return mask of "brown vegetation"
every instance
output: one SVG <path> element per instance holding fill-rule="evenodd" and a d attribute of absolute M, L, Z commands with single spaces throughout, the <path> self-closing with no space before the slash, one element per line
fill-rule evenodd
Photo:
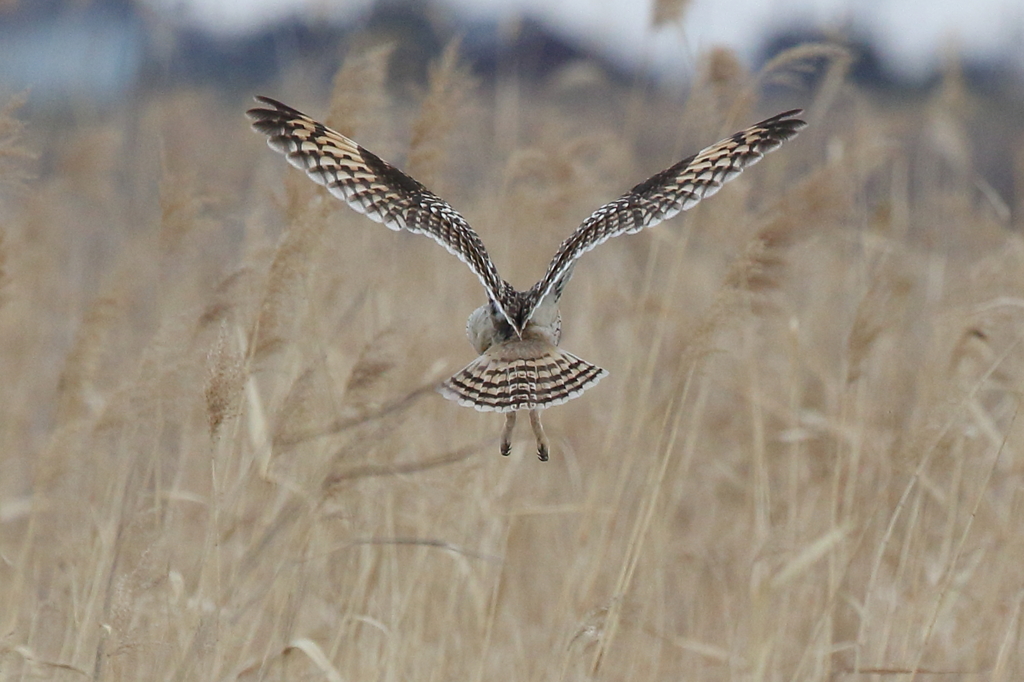
<path fill-rule="evenodd" d="M 564 346 L 612 372 L 595 390 L 545 415 L 553 458 L 541 465 L 524 433 L 508 459 L 497 456 L 498 418 L 444 402 L 431 387 L 473 358 L 461 325 L 484 297 L 473 275 L 428 239 L 384 229 L 342 206 L 267 149 L 242 116 L 248 103 L 195 92 L 165 93 L 103 122 L 54 131 L 18 123 L 16 106 L 0 119 L 0 679 L 194 680 L 711 680 L 1024 679 L 1020 623 L 1024 584 L 1024 426 L 1018 392 L 1024 378 L 1024 245 L 1013 215 L 974 170 L 968 125 L 984 118 L 985 106 L 951 84 L 926 103 L 879 104 L 843 84 L 844 55 L 810 46 L 775 61 L 767 74 L 747 75 L 731 55 L 715 52 L 686 104 L 594 83 L 536 88 L 471 83 L 451 52 L 434 71 L 430 90 L 410 96 L 383 88 L 387 49 L 351 55 L 329 100 L 333 118 L 384 158 L 412 160 L 477 228 L 504 274 L 521 289 L 539 277 L 556 246 L 591 210 L 650 173 L 782 106 L 754 101 L 758 87 L 823 54 L 836 64 L 817 95 L 805 105 L 808 129 L 696 210 L 643 234 L 617 239 L 584 256 L 564 299 Z M 328 97 L 286 92 L 280 97 L 314 114 L 328 111 Z M 31 179 L 37 153 L 47 169 Z"/>

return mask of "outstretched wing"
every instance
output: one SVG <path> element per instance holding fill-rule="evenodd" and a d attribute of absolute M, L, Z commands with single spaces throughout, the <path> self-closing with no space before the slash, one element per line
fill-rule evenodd
<path fill-rule="evenodd" d="M 271 148 L 285 155 L 288 161 L 357 211 L 393 230 L 403 230 L 428 235 L 468 265 L 481 281 L 490 299 L 511 323 L 508 310 L 512 289 L 499 275 L 478 235 L 458 212 L 420 183 L 348 138 L 290 107 L 270 98 L 259 96 L 255 100 L 270 107 L 250 109 L 247 113 L 255 130 L 266 135 Z"/>
<path fill-rule="evenodd" d="M 807 123 L 794 117 L 802 111 L 797 109 L 782 113 L 762 121 L 719 142 L 657 174 L 634 187 L 621 197 L 601 207 L 582 223 L 560 246 L 545 275 L 531 290 L 531 302 L 534 310 L 548 294 L 553 293 L 557 299 L 571 275 L 574 263 L 581 255 L 610 238 L 625 233 L 634 233 L 671 218 L 717 192 L 729 180 L 795 135 Z"/>

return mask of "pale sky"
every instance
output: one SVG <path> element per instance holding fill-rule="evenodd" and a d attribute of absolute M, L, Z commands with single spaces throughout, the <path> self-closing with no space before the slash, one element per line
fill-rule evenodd
<path fill-rule="evenodd" d="M 945 52 L 956 50 L 977 58 L 1008 53 L 1018 69 L 1024 72 L 1024 3 L 1019 0 L 748 0 L 691 0 L 682 25 L 654 30 L 650 27 L 650 3 L 643 0 L 436 0 L 439 4 L 468 17 L 483 19 L 528 15 L 579 41 L 595 44 L 627 63 L 647 63 L 666 73 L 687 72 L 698 54 L 715 45 L 728 45 L 748 57 L 760 46 L 767 30 L 796 22 L 821 28 L 852 26 L 873 37 L 882 56 L 892 60 L 891 66 L 907 75 L 921 75 L 940 63 Z M 364 15 L 372 0 L 148 0 L 155 5 L 171 6 L 218 30 L 241 31 L 280 19 L 296 12 L 339 17 Z"/>

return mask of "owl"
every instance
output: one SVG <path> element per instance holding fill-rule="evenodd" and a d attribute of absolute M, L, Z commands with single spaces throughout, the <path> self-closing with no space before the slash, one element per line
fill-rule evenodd
<path fill-rule="evenodd" d="M 635 232 L 667 220 L 717 192 L 726 183 L 804 128 L 799 108 L 770 117 L 710 146 L 647 179 L 591 214 L 558 248 L 542 279 L 525 291 L 517 290 L 501 277 L 476 232 L 458 212 L 422 184 L 342 134 L 282 103 L 261 95 L 255 99 L 262 105 L 246 112 L 255 130 L 267 136 L 269 146 L 353 209 L 390 228 L 428 235 L 469 266 L 482 283 L 488 301 L 469 316 L 465 333 L 479 357 L 438 386 L 440 394 L 465 406 L 506 415 L 500 441 L 500 454 L 510 455 L 513 431 L 519 411 L 528 411 L 540 461 L 548 461 L 550 447 L 541 422 L 541 411 L 576 398 L 606 375 L 607 371 L 559 347 L 561 336 L 560 299 L 580 256 L 612 237 Z"/>

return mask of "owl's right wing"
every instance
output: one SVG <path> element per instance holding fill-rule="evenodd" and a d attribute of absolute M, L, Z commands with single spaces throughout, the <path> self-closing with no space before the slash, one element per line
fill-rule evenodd
<path fill-rule="evenodd" d="M 346 137 L 287 105 L 267 97 L 259 96 L 255 99 L 270 108 L 253 108 L 246 112 L 255 130 L 266 135 L 271 148 L 283 154 L 292 165 L 306 172 L 308 176 L 357 211 L 393 230 L 404 230 L 429 236 L 469 266 L 481 281 L 490 299 L 511 324 L 508 305 L 514 290 L 499 275 L 478 235 L 458 212 L 419 182 Z"/>
<path fill-rule="evenodd" d="M 572 274 L 574 264 L 581 255 L 610 238 L 623 234 L 634 233 L 671 218 L 717 192 L 726 183 L 747 167 L 756 163 L 766 154 L 797 134 L 807 123 L 794 117 L 802 111 L 797 109 L 773 116 L 710 146 L 637 185 L 619 198 L 601 207 L 582 223 L 560 246 L 545 275 L 531 290 L 532 311 L 550 294 L 557 300 Z"/>

